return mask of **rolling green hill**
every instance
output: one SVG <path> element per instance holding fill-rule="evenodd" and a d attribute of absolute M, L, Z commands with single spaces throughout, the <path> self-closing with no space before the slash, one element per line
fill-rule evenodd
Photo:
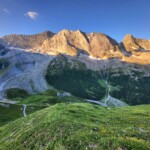
<path fill-rule="evenodd" d="M 49 107 L 36 112 L 24 118 L 19 119 L 4 126 L 0 127 L 0 150 L 7 150 L 11 149 L 15 150 L 19 149 L 26 150 L 30 149 L 35 150 L 39 149 L 44 150 L 44 149 L 55 150 L 80 150 L 86 149 L 90 150 L 94 149 L 101 150 L 113 150 L 111 149 L 120 150 L 124 149 L 129 150 L 149 150 L 150 148 L 149 139 L 150 141 L 150 129 L 149 125 L 150 111 L 150 105 L 131 106 L 119 108 L 105 108 L 100 106 L 84 103 L 73 103 L 67 104 L 61 103 Z"/>

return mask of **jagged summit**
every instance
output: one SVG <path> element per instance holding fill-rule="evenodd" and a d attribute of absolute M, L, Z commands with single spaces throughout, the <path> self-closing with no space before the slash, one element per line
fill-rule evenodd
<path fill-rule="evenodd" d="M 122 43 L 123 43 L 123 44 L 125 48 L 128 52 L 135 50 L 139 50 L 140 48 L 140 47 L 136 42 L 135 38 L 132 36 L 134 35 L 128 34 L 126 35 L 125 36 Z"/>
<path fill-rule="evenodd" d="M 74 31 L 66 30 L 66 29 L 61 31 L 56 34 L 51 38 L 50 38 L 43 42 L 42 51 L 46 53 L 54 53 L 52 52 L 59 53 L 64 53 L 68 55 L 75 56 L 76 56 L 80 53 L 82 53 L 96 57 L 100 58 L 103 57 L 107 57 L 107 55 L 118 56 L 119 56 L 119 49 L 116 48 L 120 46 L 119 45 L 115 40 L 104 34 L 98 33 L 94 33 L 88 34 L 79 30 Z M 117 55 L 116 53 L 117 51 Z"/>

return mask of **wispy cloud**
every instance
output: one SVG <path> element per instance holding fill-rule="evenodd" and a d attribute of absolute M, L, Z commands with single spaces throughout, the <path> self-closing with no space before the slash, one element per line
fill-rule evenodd
<path fill-rule="evenodd" d="M 36 20 L 37 16 L 38 18 L 38 13 L 36 12 L 30 11 L 26 13 L 25 16 L 27 16 L 31 18 L 32 20 Z"/>
<path fill-rule="evenodd" d="M 3 11 L 8 14 L 11 12 L 7 9 L 5 8 L 4 8 Z"/>

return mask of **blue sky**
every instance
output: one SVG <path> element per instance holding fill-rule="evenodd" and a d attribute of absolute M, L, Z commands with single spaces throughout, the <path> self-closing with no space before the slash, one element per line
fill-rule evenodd
<path fill-rule="evenodd" d="M 113 38 L 120 42 L 123 39 L 124 35 L 130 33 L 137 37 L 143 38 L 150 39 L 150 0 L 0 0 L 0 36 L 14 33 L 19 34 L 33 34 L 41 32 L 48 30 L 55 32 L 65 29 L 75 30 L 79 29 L 88 33 L 93 32 L 99 32 L 107 34 Z"/>

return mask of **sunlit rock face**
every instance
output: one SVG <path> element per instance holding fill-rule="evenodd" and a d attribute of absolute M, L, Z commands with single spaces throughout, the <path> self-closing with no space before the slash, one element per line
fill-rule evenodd
<path fill-rule="evenodd" d="M 83 54 L 90 55 L 94 57 L 101 58 L 108 57 L 117 57 L 121 56 L 121 52 L 120 52 L 118 43 L 114 40 L 108 36 L 104 34 L 98 33 L 94 33 L 88 34 L 79 30 L 76 31 L 62 30 L 51 38 L 50 38 L 45 41 L 44 41 L 42 49 L 47 53 L 51 52 L 60 53 L 66 54 L 72 56 L 76 56 L 81 53 Z"/>
<path fill-rule="evenodd" d="M 128 51 L 129 52 L 143 50 L 150 50 L 150 40 L 146 40 L 138 38 L 135 38 L 133 35 L 127 34 L 124 38 L 122 42 L 127 52 Z"/>

